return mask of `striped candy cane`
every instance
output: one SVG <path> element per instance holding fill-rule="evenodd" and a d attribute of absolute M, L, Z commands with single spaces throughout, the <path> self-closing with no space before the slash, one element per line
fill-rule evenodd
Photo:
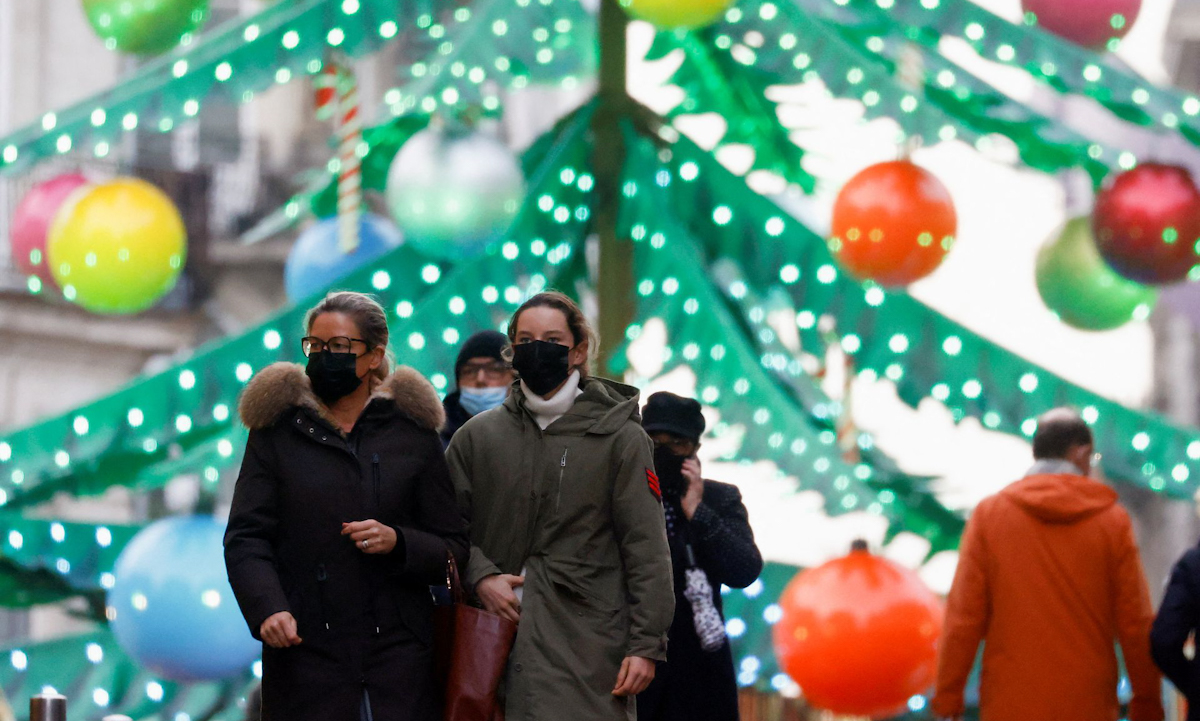
<path fill-rule="evenodd" d="M 343 69 L 338 86 L 338 110 L 337 129 L 339 144 L 340 167 L 338 185 L 339 246 L 342 252 L 347 254 L 355 252 L 359 246 L 359 225 L 362 202 L 361 165 L 358 149 L 363 137 L 356 79 L 351 68 L 342 65 Z"/>
<path fill-rule="evenodd" d="M 339 73 L 337 65 L 331 61 L 324 64 L 320 72 L 313 78 L 316 116 L 318 120 L 332 120 L 336 114 L 338 95 L 338 77 Z"/>
<path fill-rule="evenodd" d="M 361 164 L 358 148 L 362 141 L 362 126 L 359 108 L 357 84 L 352 68 L 347 63 L 330 60 L 315 79 L 317 116 L 322 119 L 335 118 L 339 162 L 338 189 L 338 221 L 339 249 L 346 254 L 355 252 L 359 246 L 359 226 L 362 201 Z"/>

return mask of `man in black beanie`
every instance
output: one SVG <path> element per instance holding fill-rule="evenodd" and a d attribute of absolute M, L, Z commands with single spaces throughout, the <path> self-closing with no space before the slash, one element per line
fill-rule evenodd
<path fill-rule="evenodd" d="M 473 416 L 496 407 L 503 403 L 514 380 L 514 375 L 510 364 L 502 358 L 502 352 L 508 343 L 508 338 L 502 333 L 492 330 L 484 330 L 476 333 L 469 337 L 461 348 L 455 366 L 456 390 L 445 398 L 444 403 L 447 421 L 442 433 L 443 444 L 447 446 L 455 432 Z"/>
<path fill-rule="evenodd" d="M 739 717 L 736 679 L 730 647 L 725 633 L 720 587 L 744 588 L 756 580 L 764 566 L 737 486 L 702 479 L 697 453 L 706 423 L 697 401 L 661 391 L 650 396 L 643 412 L 643 427 L 654 443 L 656 472 L 662 494 L 675 582 L 676 612 L 668 639 L 668 662 L 660 666 L 650 687 L 638 697 L 638 721 L 736 721 Z"/>

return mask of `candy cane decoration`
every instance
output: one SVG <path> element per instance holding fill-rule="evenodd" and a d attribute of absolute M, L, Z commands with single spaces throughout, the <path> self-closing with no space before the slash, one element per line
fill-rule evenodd
<path fill-rule="evenodd" d="M 318 118 L 334 117 L 338 142 L 339 171 L 337 187 L 338 197 L 337 211 L 338 215 L 339 249 L 346 254 L 355 252 L 359 245 L 359 228 L 362 199 L 361 172 L 361 159 L 358 154 L 358 148 L 362 141 L 362 126 L 359 108 L 357 83 L 352 69 L 348 64 L 329 61 L 314 81 L 316 88 L 316 104 Z"/>
<path fill-rule="evenodd" d="M 362 204 L 361 165 L 358 149 L 362 139 L 362 126 L 359 108 L 357 83 L 352 70 L 346 68 L 341 74 L 341 82 L 339 82 L 338 127 L 340 165 L 338 188 L 339 248 L 346 254 L 355 252 L 359 245 L 359 216 Z"/>
<path fill-rule="evenodd" d="M 339 73 L 337 65 L 331 61 L 324 64 L 320 73 L 313 79 L 315 94 L 315 104 L 316 116 L 318 120 L 332 120 L 336 114 L 338 95 L 338 77 Z"/>

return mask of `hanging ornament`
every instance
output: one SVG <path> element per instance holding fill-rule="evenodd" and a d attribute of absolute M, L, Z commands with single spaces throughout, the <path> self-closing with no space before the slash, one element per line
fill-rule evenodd
<path fill-rule="evenodd" d="M 11 229 L 10 248 L 15 266 L 24 275 L 37 277 L 42 285 L 57 288 L 53 275 L 46 257 L 46 245 L 48 233 L 56 214 L 71 195 L 88 184 L 87 178 L 77 173 L 60 175 L 36 185 L 28 191 L 14 211 Z"/>
<path fill-rule="evenodd" d="M 943 611 L 939 600 L 913 572 L 867 552 L 865 543 L 858 542 L 849 555 L 798 574 L 789 584 L 779 600 L 783 615 L 773 629 L 774 646 L 780 665 L 799 686 L 810 705 L 838 714 L 884 718 L 898 714 L 912 696 L 928 691 L 936 677 L 936 651 L 941 632 Z"/>
<path fill-rule="evenodd" d="M 701 28 L 711 24 L 718 20 L 728 8 L 735 4 L 736 0 L 620 0 L 620 3 L 632 18 L 647 21 L 663 29 L 679 28 L 692 29 Z"/>
<path fill-rule="evenodd" d="M 934 175 L 906 160 L 874 164 L 853 177 L 841 190 L 834 205 L 830 249 L 843 268 L 861 280 L 872 280 L 884 286 L 904 286 L 933 272 L 940 264 L 953 245 L 957 226 L 956 211 L 948 190 Z"/>
<path fill-rule="evenodd" d="M 175 517 L 157 521 L 139 532 L 123 549 L 114 567 L 114 582 L 106 597 L 112 632 L 123 650 L 143 667 L 173 681 L 216 680 L 244 676 L 263 649 L 250 635 L 228 581 L 222 549 L 224 525 L 209 517 Z"/>
<path fill-rule="evenodd" d="M 1045 244 L 1039 252 L 1036 265 L 1036 284 L 1044 303 L 1065 323 L 1079 329 L 1093 331 L 1112 330 L 1134 319 L 1146 319 L 1157 301 L 1157 291 L 1119 276 L 1102 259 L 1092 238 L 1089 218 L 1076 218 L 1069 221 L 1059 235 Z"/>
<path fill-rule="evenodd" d="M 387 195 L 390 212 L 409 243 L 426 256 L 441 259 L 460 259 L 479 254 L 491 243 L 499 239 L 514 219 L 525 193 L 523 175 L 517 159 L 507 147 L 487 135 L 461 128 L 430 127 L 416 134 L 404 144 L 393 160 L 388 174 Z"/>
<path fill-rule="evenodd" d="M 1092 228 L 1098 250 L 1107 263 L 1119 274 L 1130 280 L 1147 284 L 1166 284 L 1182 281 L 1200 261 L 1196 246 L 1200 240 L 1200 193 L 1187 170 L 1177 166 L 1147 163 L 1117 176 L 1098 194 L 1092 220 Z"/>
<path fill-rule="evenodd" d="M 186 251 L 186 232 L 179 212 L 169 197 L 150 183 L 134 178 L 120 178 L 112 181 L 92 186 L 74 195 L 58 212 L 48 236 L 47 253 L 54 278 L 62 289 L 64 297 L 95 313 L 114 314 L 134 313 L 148 308 L 174 287 L 185 261 Z"/>
<path fill-rule="evenodd" d="M 209 0 L 83 0 L 84 10 L 94 30 L 104 41 L 107 49 L 140 55 L 156 55 L 177 46 L 184 37 L 198 30 L 207 19 Z"/>
<path fill-rule="evenodd" d="M 1141 8 L 1142 0 L 1022 0 L 1022 7 L 1027 18 L 1035 18 L 1038 26 L 1076 44 L 1096 50 L 1115 49 L 1116 43 L 1128 33 L 1136 20 Z"/>
<path fill-rule="evenodd" d="M 358 239 L 360 244 L 353 253 L 345 253 L 340 249 L 339 219 L 335 217 L 319 221 L 304 231 L 297 240 L 286 262 L 284 272 L 286 293 L 290 300 L 297 302 L 315 294 L 324 294 L 329 286 L 363 265 L 379 258 L 402 244 L 403 238 L 392 222 L 376 215 L 362 214 L 359 218 Z"/>

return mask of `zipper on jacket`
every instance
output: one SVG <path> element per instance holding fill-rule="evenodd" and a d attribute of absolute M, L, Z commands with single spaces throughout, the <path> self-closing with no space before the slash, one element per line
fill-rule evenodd
<path fill-rule="evenodd" d="M 326 607 L 327 603 L 326 596 L 326 592 L 328 578 L 326 568 L 324 564 L 319 564 L 317 568 L 318 592 L 318 600 L 320 621 L 326 630 L 330 630 L 330 624 L 327 619 L 326 614 Z"/>
<path fill-rule="evenodd" d="M 379 454 L 375 453 L 372 458 L 373 480 L 374 501 L 376 513 L 380 513 L 380 490 L 381 480 L 380 461 Z"/>
<path fill-rule="evenodd" d="M 565 448 L 560 463 L 560 471 L 556 502 L 556 513 L 560 509 L 561 505 L 562 488 L 569 448 Z"/>

